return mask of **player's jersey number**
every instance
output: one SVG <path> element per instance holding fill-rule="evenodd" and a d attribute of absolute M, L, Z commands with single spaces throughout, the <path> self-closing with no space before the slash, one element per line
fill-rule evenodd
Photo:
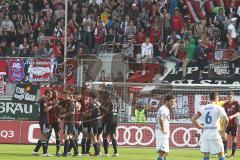
<path fill-rule="evenodd" d="M 210 112 L 211 111 L 207 112 L 205 119 L 206 124 L 210 124 L 212 121 L 212 115 L 211 117 Z"/>

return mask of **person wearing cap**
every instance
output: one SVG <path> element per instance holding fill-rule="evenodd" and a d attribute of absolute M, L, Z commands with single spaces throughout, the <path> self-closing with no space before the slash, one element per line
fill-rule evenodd
<path fill-rule="evenodd" d="M 236 49 L 237 47 L 236 39 L 237 37 L 236 24 L 237 18 L 233 17 L 235 18 L 231 18 L 231 22 L 229 26 L 228 27 L 228 34 L 227 32 L 228 44 L 230 49 Z"/>

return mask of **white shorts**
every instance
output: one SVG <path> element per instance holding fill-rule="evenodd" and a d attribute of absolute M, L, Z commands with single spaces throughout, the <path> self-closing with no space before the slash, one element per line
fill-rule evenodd
<path fill-rule="evenodd" d="M 217 153 L 224 152 L 224 148 L 223 143 L 221 139 L 201 139 L 200 144 L 200 151 L 204 153 L 219 154 Z"/>
<path fill-rule="evenodd" d="M 169 153 L 169 139 L 168 138 L 164 138 L 162 139 L 156 139 L 156 148 L 157 152 L 162 151 L 168 153 Z"/>

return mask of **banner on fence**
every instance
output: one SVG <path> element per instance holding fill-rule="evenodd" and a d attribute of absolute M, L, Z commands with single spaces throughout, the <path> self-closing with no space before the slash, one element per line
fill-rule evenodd
<path fill-rule="evenodd" d="M 28 65 L 27 71 L 27 75 L 25 77 L 25 81 L 28 82 L 49 82 L 50 80 L 51 74 L 53 73 L 52 64 L 53 66 L 51 59 L 27 59 L 26 61 L 26 65 Z"/>
<path fill-rule="evenodd" d="M 68 84 L 71 84 L 76 83 L 76 72 L 74 71 L 77 67 L 77 63 L 76 60 L 72 59 L 70 60 L 68 60 L 67 63 L 67 67 L 66 72 L 67 70 L 67 75 L 66 75 L 67 80 L 66 80 Z M 55 81 L 63 82 L 64 78 L 64 64 L 62 63 L 57 65 L 55 70 L 54 77 Z"/>
<path fill-rule="evenodd" d="M 210 102 L 209 95 L 195 95 L 194 108 L 194 112 L 196 113 L 199 109 L 201 107 L 208 104 Z M 222 105 L 225 103 L 223 102 L 227 100 L 227 95 L 219 95 L 219 100 L 220 100 L 218 104 L 218 105 Z M 239 101 L 240 97 L 240 96 L 235 96 L 234 99 L 238 101 Z"/>
<path fill-rule="evenodd" d="M 35 102 L 37 103 L 28 104 L 30 103 L 22 103 L 14 102 L 11 100 L 0 100 L 0 120 L 38 120 L 39 116 L 39 103 Z"/>
<path fill-rule="evenodd" d="M 18 82 L 23 80 L 25 76 L 25 63 L 23 59 L 18 58 L 16 59 L 11 59 L 7 60 L 8 72 L 8 81 L 11 82 Z"/>
<path fill-rule="evenodd" d="M 26 84 L 16 84 L 15 90 L 13 94 L 12 100 L 13 102 L 26 103 L 35 103 L 37 95 L 37 91 L 39 88 L 39 86 L 38 85 Z"/>

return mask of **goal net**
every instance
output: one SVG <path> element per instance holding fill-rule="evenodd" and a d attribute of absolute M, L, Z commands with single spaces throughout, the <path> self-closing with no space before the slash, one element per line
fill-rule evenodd
<path fill-rule="evenodd" d="M 192 125 L 190 119 L 200 107 L 209 103 L 209 94 L 214 91 L 218 91 L 220 100 L 219 99 L 218 105 L 223 105 L 225 100 L 227 99 L 227 93 L 231 91 L 235 93 L 235 100 L 240 101 L 240 86 L 234 85 L 224 85 L 202 84 L 158 84 L 134 83 L 100 82 L 88 82 L 91 89 L 96 90 L 103 89 L 109 92 L 116 97 L 119 108 L 119 124 L 117 132 L 120 145 L 131 146 L 155 146 L 155 125 L 157 112 L 160 106 L 164 104 L 164 97 L 168 94 L 173 94 L 176 98 L 176 103 L 171 112 L 171 128 L 170 147 L 198 147 L 198 137 L 196 136 L 199 130 Z M 138 116 L 141 111 L 140 117 Z"/>

